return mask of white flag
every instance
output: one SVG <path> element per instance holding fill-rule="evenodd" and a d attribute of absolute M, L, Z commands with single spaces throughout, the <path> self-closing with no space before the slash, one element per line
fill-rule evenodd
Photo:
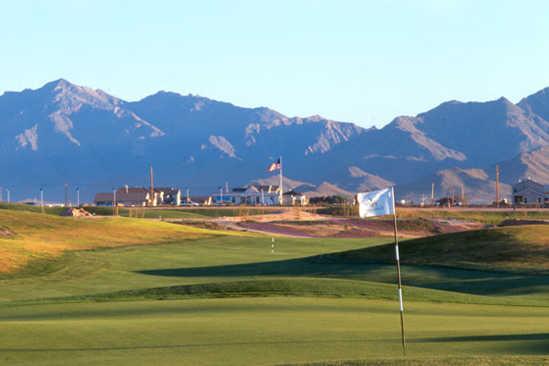
<path fill-rule="evenodd" d="M 394 201 L 394 192 L 393 188 L 387 188 L 385 189 L 362 193 L 358 193 L 357 198 L 359 206 L 359 216 L 362 218 L 394 214 L 395 210 Z"/>

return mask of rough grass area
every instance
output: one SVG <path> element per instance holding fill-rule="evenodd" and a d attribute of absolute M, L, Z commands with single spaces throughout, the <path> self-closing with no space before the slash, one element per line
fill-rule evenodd
<path fill-rule="evenodd" d="M 162 243 L 188 239 L 195 239 L 212 235 L 230 235 L 230 233 L 153 221 L 119 218 L 70 218 L 45 215 L 26 211 L 10 210 L 0 210 L 0 273 L 12 272 L 22 267 L 29 261 L 58 256 L 66 250 L 85 250 L 100 248 L 144 244 Z"/>
<path fill-rule="evenodd" d="M 469 210 L 466 208 L 458 208 L 449 210 L 437 209 L 425 209 L 403 208 L 397 208 L 399 218 L 405 219 L 410 218 L 415 218 L 457 220 L 474 221 L 491 225 L 498 225 L 504 221 L 509 220 L 549 220 L 549 209 L 531 210 L 518 210 L 514 211 L 510 209 L 503 209 L 498 211 L 494 210 Z"/>
<path fill-rule="evenodd" d="M 138 289 L 90 295 L 67 297 L 42 299 L 20 302 L 21 304 L 44 303 L 99 302 L 149 300 L 168 300 L 202 298 L 233 298 L 256 297 L 275 297 L 286 296 L 332 298 L 358 298 L 374 300 L 380 299 L 397 301 L 397 296 L 394 284 L 360 280 L 351 280 L 328 278 L 276 278 L 271 279 L 232 281 L 227 281 L 163 287 Z M 407 286 L 405 292 L 407 300 L 426 302 L 499 305 L 544 306 L 545 302 L 521 298 L 522 299 L 501 298 Z"/>
<path fill-rule="evenodd" d="M 276 211 L 259 208 L 236 207 L 218 208 L 212 207 L 190 208 L 144 208 L 138 207 L 134 208 L 118 207 L 118 215 L 125 217 L 159 219 L 200 219 L 222 217 L 247 216 L 252 215 L 259 215 L 272 213 L 276 213 Z M 86 210 L 97 215 L 106 216 L 111 216 L 113 211 L 112 207 L 85 207 Z"/>
<path fill-rule="evenodd" d="M 11 203 L 9 204 L 5 202 L 0 202 L 0 210 L 22 211 L 26 212 L 30 212 L 41 213 L 43 209 L 39 206 L 28 205 L 15 203 Z M 59 215 L 65 209 L 62 207 L 52 207 L 44 206 L 44 213 L 54 215 Z"/>
<path fill-rule="evenodd" d="M 206 207 L 194 208 L 158 207 L 154 208 L 142 207 L 118 207 L 118 215 L 124 217 L 159 219 L 201 219 L 221 217 L 245 216 L 271 214 L 279 213 L 281 210 L 247 207 Z M 38 206 L 19 204 L 9 204 L 0 202 L 0 210 L 22 211 L 38 213 L 42 213 L 42 208 Z M 85 206 L 84 209 L 89 212 L 98 216 L 113 216 L 113 208 L 109 207 Z M 59 215 L 66 209 L 62 207 L 46 207 L 44 209 L 44 213 L 52 215 Z"/>
<path fill-rule="evenodd" d="M 527 225 L 448 234 L 406 241 L 402 242 L 400 248 L 402 263 L 407 264 L 434 265 L 447 266 L 461 268 L 471 268 L 491 270 L 514 270 L 540 272 L 549 270 L 549 225 Z M 391 244 L 375 247 L 343 253 L 335 254 L 350 262 L 382 262 L 389 263 L 394 261 L 394 252 Z"/>
<path fill-rule="evenodd" d="M 514 366 L 519 365 L 526 366 L 549 365 L 549 356 L 502 356 L 496 356 L 492 357 L 446 357 L 397 360 L 393 359 L 369 360 L 345 360 L 292 364 L 281 364 L 276 366 L 468 366 L 472 365 L 479 366 Z"/>

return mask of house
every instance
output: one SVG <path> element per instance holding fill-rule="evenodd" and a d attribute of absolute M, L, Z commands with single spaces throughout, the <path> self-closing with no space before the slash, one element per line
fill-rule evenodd
<path fill-rule="evenodd" d="M 151 198 L 150 189 L 142 187 L 131 187 L 125 186 L 116 190 L 116 195 L 114 192 L 104 193 L 97 193 L 94 200 L 95 205 L 100 206 L 112 206 L 116 200 L 116 205 L 133 207 L 140 206 L 176 205 L 181 205 L 181 191 L 176 188 L 154 188 L 152 197 Z"/>
<path fill-rule="evenodd" d="M 278 185 L 264 185 L 253 183 L 247 186 L 235 188 L 228 192 L 220 192 L 213 195 L 212 196 L 211 204 L 237 205 L 252 205 L 273 206 L 280 205 L 280 190 Z M 291 190 L 283 193 L 283 205 L 307 205 L 309 202 L 308 198 L 305 193 L 299 192 L 295 190 Z"/>
<path fill-rule="evenodd" d="M 94 199 L 95 206 L 113 206 L 115 201 L 117 205 L 134 207 L 137 206 L 147 206 L 151 202 L 150 197 L 149 191 L 144 188 L 134 188 L 124 187 L 116 190 L 116 195 L 114 192 L 104 193 L 97 193 Z"/>
<path fill-rule="evenodd" d="M 267 205 L 265 206 L 279 205 L 280 198 L 278 186 L 270 185 L 251 184 L 244 187 L 233 188 L 230 192 L 220 192 L 213 194 L 210 203 L 214 204 L 237 205 Z"/>
<path fill-rule="evenodd" d="M 537 183 L 529 178 L 527 179 L 521 180 L 512 187 L 513 197 L 513 203 L 516 205 L 542 205 L 548 201 L 548 197 L 546 194 L 546 190 L 543 184 Z"/>
<path fill-rule="evenodd" d="M 161 188 L 155 188 L 154 190 L 156 197 L 157 205 L 171 205 L 180 206 L 182 202 L 182 194 L 180 189 L 171 187 L 163 187 Z"/>
<path fill-rule="evenodd" d="M 309 199 L 305 193 L 298 192 L 294 190 L 286 191 L 283 195 L 283 201 L 284 205 L 291 206 L 304 206 L 309 204 Z"/>

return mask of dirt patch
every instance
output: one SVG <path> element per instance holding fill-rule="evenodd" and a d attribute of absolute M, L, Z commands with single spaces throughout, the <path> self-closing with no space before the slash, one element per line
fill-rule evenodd
<path fill-rule="evenodd" d="M 0 238 L 7 238 L 14 237 L 15 235 L 15 233 L 14 233 L 8 229 L 4 227 L 0 227 Z"/>
<path fill-rule="evenodd" d="M 298 237 L 319 237 L 352 238 L 388 236 L 394 236 L 393 222 L 392 220 L 324 219 L 325 220 L 305 221 L 254 222 L 249 221 L 237 223 L 239 227 L 253 231 Z M 411 220 L 398 220 L 399 236 L 405 238 L 413 238 L 430 236 L 445 233 L 457 232 L 478 229 L 482 228 L 484 225 L 476 223 L 426 220 L 427 219 L 415 219 Z"/>
<path fill-rule="evenodd" d="M 322 221 L 327 219 L 327 217 L 316 213 L 305 210 L 300 207 L 295 207 L 291 208 L 282 208 L 283 212 L 279 212 L 262 215 L 245 216 L 225 217 L 222 218 L 223 221 L 242 222 L 246 221 L 263 222 L 272 222 L 295 221 Z"/>
<path fill-rule="evenodd" d="M 186 226 L 191 226 L 204 229 L 215 230 L 230 230 L 233 229 L 229 226 L 225 226 L 219 223 L 212 221 L 183 221 L 185 222 L 178 221 L 174 221 L 174 223 L 178 224 L 182 224 Z"/>
<path fill-rule="evenodd" d="M 238 226 L 243 228 L 247 230 L 286 236 L 295 237 L 311 238 L 317 236 L 314 236 L 304 230 L 297 228 L 285 225 L 268 222 L 254 222 L 249 221 L 238 223 Z"/>

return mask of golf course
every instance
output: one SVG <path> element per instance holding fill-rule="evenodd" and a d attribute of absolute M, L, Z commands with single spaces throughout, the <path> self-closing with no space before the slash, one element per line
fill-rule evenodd
<path fill-rule="evenodd" d="M 7 365 L 333 365 L 549 365 L 549 226 L 543 222 L 525 225 L 498 226 L 493 211 L 484 221 L 491 224 L 481 229 L 402 239 L 401 256 L 405 312 L 406 356 L 401 349 L 399 310 L 395 282 L 393 237 L 389 236 L 305 238 L 200 227 L 148 218 L 94 216 L 89 218 L 61 217 L 55 212 L 41 213 L 14 207 L 2 207 L 0 217 L 0 364 Z M 216 214 L 198 211 L 190 213 L 174 211 L 171 217 L 212 217 Z M 546 211 L 532 216 L 546 221 Z M 456 217 L 462 221 L 466 215 L 460 212 Z M 481 211 L 474 214 L 481 221 Z"/>

